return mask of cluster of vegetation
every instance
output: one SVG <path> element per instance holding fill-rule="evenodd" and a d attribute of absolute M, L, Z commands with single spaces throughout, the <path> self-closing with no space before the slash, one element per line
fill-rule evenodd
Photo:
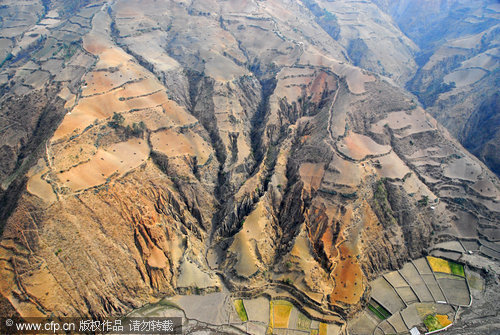
<path fill-rule="evenodd" d="M 434 331 L 442 328 L 439 322 L 435 316 L 436 315 L 429 315 L 424 319 L 424 323 L 428 330 L 430 331 Z"/>
<path fill-rule="evenodd" d="M 429 197 L 427 195 L 423 195 L 420 200 L 417 201 L 418 206 L 423 207 L 427 206 L 429 201 Z"/>
<path fill-rule="evenodd" d="M 62 49 L 62 53 L 61 56 L 65 59 L 63 60 L 68 61 L 76 52 L 79 48 L 79 45 L 80 41 L 73 41 L 69 44 L 63 43 L 63 44 L 59 46 L 58 50 L 53 53 L 53 56 L 57 55 Z"/>
<path fill-rule="evenodd" d="M 468 202 L 467 201 L 466 199 L 461 197 L 456 197 L 458 198 L 452 198 L 451 200 L 455 203 L 462 206 L 466 206 L 464 205 Z"/>
<path fill-rule="evenodd" d="M 60 2 L 60 6 L 58 10 L 59 14 L 64 17 L 69 16 L 76 12 L 79 8 L 83 7 L 89 4 L 89 0 L 63 0 Z"/>
<path fill-rule="evenodd" d="M 350 40 L 347 49 L 349 56 L 353 62 L 353 64 L 357 66 L 361 65 L 361 62 L 363 58 L 369 51 L 368 47 L 364 41 L 364 40 L 360 38 L 355 38 L 357 39 Z"/>
<path fill-rule="evenodd" d="M 0 68 L 3 67 L 4 64 L 12 59 L 13 57 L 12 53 L 9 53 L 5 58 L 0 64 Z"/>
<path fill-rule="evenodd" d="M 337 195 L 337 191 L 333 190 L 328 190 L 320 188 L 319 190 L 318 188 L 318 191 L 328 194 L 333 195 Z"/>
<path fill-rule="evenodd" d="M 1 66 L 5 65 L 6 62 L 11 62 L 11 64 L 18 62 L 22 60 L 31 59 L 32 55 L 40 49 L 40 47 L 44 45 L 47 38 L 45 35 L 40 35 L 36 40 L 35 42 L 30 44 L 27 48 L 21 48 L 14 58 L 14 55 L 12 54 L 10 52 L 2 62 Z"/>
<path fill-rule="evenodd" d="M 309 0 L 304 0 L 303 2 L 307 7 L 315 16 L 315 20 L 330 36 L 336 40 L 338 40 L 340 33 L 340 26 L 337 19 L 336 15 L 335 15 L 324 8 L 321 8 L 315 1 Z"/>
<path fill-rule="evenodd" d="M 235 300 L 234 301 L 234 306 L 237 313 L 240 319 L 244 322 L 248 321 L 248 316 L 242 299 L 237 299 Z"/>
<path fill-rule="evenodd" d="M 446 315 L 437 315 L 431 314 L 427 316 L 426 316 L 424 320 L 424 323 L 426 327 L 429 331 L 433 331 L 441 329 L 445 327 L 451 323 Z"/>
<path fill-rule="evenodd" d="M 434 81 L 431 85 L 429 85 L 425 91 L 420 93 L 420 99 L 426 108 L 427 107 L 433 105 L 439 96 L 440 94 L 448 92 L 455 88 L 456 86 L 455 82 L 450 82 L 449 84 L 441 82 Z"/>
<path fill-rule="evenodd" d="M 130 125 L 124 126 L 124 121 L 125 121 L 124 117 L 120 114 L 115 112 L 111 120 L 106 124 L 110 127 L 116 130 L 120 130 L 124 133 L 126 138 L 135 137 L 142 137 L 146 128 L 146 127 L 143 121 L 136 123 L 135 122 Z"/>
<path fill-rule="evenodd" d="M 149 156 L 153 159 L 152 160 L 161 171 L 167 175 L 168 175 L 168 157 L 162 153 L 152 150 Z"/>
<path fill-rule="evenodd" d="M 390 205 L 388 198 L 388 194 L 387 190 L 385 186 L 385 179 L 381 179 L 376 183 L 374 193 L 374 199 L 373 197 L 374 204 L 374 208 L 379 217 L 381 221 L 393 224 L 398 223 L 394 216 L 394 213 Z"/>
<path fill-rule="evenodd" d="M 465 274 L 463 265 L 453 262 L 450 261 L 448 262 L 450 267 L 451 273 L 458 276 L 465 277 Z"/>
<path fill-rule="evenodd" d="M 407 83 L 407 87 L 410 91 L 418 96 L 420 101 L 424 107 L 432 106 L 436 101 L 440 94 L 450 91 L 456 87 L 456 82 L 444 83 L 442 77 L 440 76 L 435 77 L 430 83 L 423 85 L 423 83 L 427 82 L 428 71 L 418 71 L 414 78 Z M 444 73 L 449 73 L 460 66 L 462 62 L 466 59 L 464 55 L 456 55 L 439 61 L 433 68 Z M 429 58 L 430 54 L 423 54 L 417 57 L 416 62 L 427 62 Z"/>
<path fill-rule="evenodd" d="M 108 122 L 108 126 L 114 129 L 118 129 L 119 127 L 123 126 L 124 121 L 125 121 L 124 117 L 120 114 L 116 112 L 114 112 L 113 116 L 111 121 Z"/>
<path fill-rule="evenodd" d="M 357 192 L 355 191 L 351 193 L 340 193 L 341 197 L 345 198 L 346 199 L 355 199 L 357 196 Z"/>
<path fill-rule="evenodd" d="M 376 315 L 379 319 L 384 320 L 390 317 L 391 315 L 386 309 L 379 305 L 375 306 L 370 303 L 367 307 L 368 307 L 368 309 Z"/>
<path fill-rule="evenodd" d="M 137 137 L 142 137 L 146 128 L 144 123 L 145 122 L 141 121 L 138 123 L 132 123 L 132 126 L 128 125 L 127 126 L 125 129 L 126 134 L 128 134 L 127 138 L 128 137 L 132 136 Z"/>

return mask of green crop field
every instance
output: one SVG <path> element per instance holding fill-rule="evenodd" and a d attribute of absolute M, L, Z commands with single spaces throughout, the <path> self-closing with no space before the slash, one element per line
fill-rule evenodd
<path fill-rule="evenodd" d="M 443 327 L 436 316 L 431 314 L 432 315 L 428 315 L 424 320 L 424 323 L 428 330 L 431 331 L 439 330 L 439 329 L 443 328 Z"/>
<path fill-rule="evenodd" d="M 244 322 L 248 321 L 248 318 L 246 310 L 243 303 L 242 299 L 236 299 L 234 302 L 234 306 L 237 313 L 240 319 Z"/>
<path fill-rule="evenodd" d="M 457 275 L 463 277 L 465 277 L 465 274 L 463 265 L 459 264 L 449 261 L 449 263 L 450 269 L 452 274 Z"/>
<path fill-rule="evenodd" d="M 379 319 L 384 320 L 391 316 L 391 314 L 381 306 L 380 305 L 376 306 L 373 306 L 372 304 L 368 304 L 368 309 L 374 313 Z"/>

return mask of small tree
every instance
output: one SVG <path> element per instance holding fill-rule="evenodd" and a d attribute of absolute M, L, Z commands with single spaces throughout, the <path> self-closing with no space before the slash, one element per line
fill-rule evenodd
<path fill-rule="evenodd" d="M 424 207 L 422 206 L 427 206 L 428 204 L 428 197 L 427 195 L 423 195 L 419 201 L 418 200 L 418 205 Z"/>
<path fill-rule="evenodd" d="M 116 129 L 117 128 L 123 125 L 124 121 L 125 121 L 124 117 L 120 114 L 116 112 L 115 111 L 112 117 L 112 120 L 108 122 L 108 126 L 109 126 Z"/>

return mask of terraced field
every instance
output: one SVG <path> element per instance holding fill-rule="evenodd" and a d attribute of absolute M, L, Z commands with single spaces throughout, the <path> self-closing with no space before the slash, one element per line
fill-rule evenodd
<path fill-rule="evenodd" d="M 411 328 L 418 327 L 422 333 L 439 329 L 449 326 L 455 320 L 458 308 L 470 306 L 471 301 L 471 295 L 463 266 L 446 260 L 434 257 L 428 257 L 418 259 L 407 264 L 400 270 L 387 273 L 383 276 L 370 283 L 372 290 L 372 299 L 369 305 L 359 317 L 355 319 L 349 328 L 351 334 L 375 334 L 380 335 L 398 333 L 408 333 Z"/>
<path fill-rule="evenodd" d="M 225 329 L 229 334 L 260 334 L 327 335 L 337 335 L 343 330 L 342 326 L 333 323 L 329 324 L 313 320 L 294 304 L 287 300 L 276 298 L 270 298 L 262 296 L 254 298 L 232 298 L 227 290 L 220 292 L 207 294 L 200 296 L 196 295 L 178 296 L 166 298 L 157 303 L 146 306 L 133 312 L 130 316 L 173 316 L 182 317 L 184 321 L 184 330 L 194 329 L 219 330 Z"/>
<path fill-rule="evenodd" d="M 440 272 L 449 274 L 453 274 L 458 276 L 465 277 L 463 266 L 463 265 L 458 264 L 453 262 L 438 258 L 430 256 L 428 256 L 427 259 L 431 267 L 434 272 Z"/>

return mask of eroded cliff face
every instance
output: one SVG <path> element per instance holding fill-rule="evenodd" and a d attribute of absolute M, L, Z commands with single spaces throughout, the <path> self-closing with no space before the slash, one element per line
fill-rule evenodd
<path fill-rule="evenodd" d="M 2 309 L 21 315 L 119 315 L 168 295 L 217 291 L 224 285 L 237 295 L 254 295 L 282 288 L 311 316 L 342 324 L 369 299 L 368 280 L 385 270 L 397 268 L 409 259 L 421 256 L 432 242 L 498 231 L 500 190 L 498 178 L 459 144 L 402 89 L 376 75 L 349 64 L 342 52 L 343 46 L 327 33 L 307 6 L 299 2 L 194 2 L 122 0 L 96 3 L 78 8 L 71 20 L 49 13 L 38 25 L 47 30 L 41 49 L 54 47 L 29 72 L 31 76 L 50 66 L 51 74 L 40 85 L 41 89 L 56 82 L 66 113 L 56 130 L 45 133 L 50 137 L 28 171 L 25 184 L 5 223 L 0 248 Z M 10 60 L 4 65 L 13 86 L 2 100 L 5 105 L 22 94 L 15 89 L 28 83 L 16 69 L 29 63 L 28 59 Z M 59 55 L 58 41 L 66 45 L 79 38 L 72 53 Z M 73 66 L 82 66 L 81 72 L 66 70 Z M 58 80 L 60 73 L 67 73 L 68 80 Z"/>

